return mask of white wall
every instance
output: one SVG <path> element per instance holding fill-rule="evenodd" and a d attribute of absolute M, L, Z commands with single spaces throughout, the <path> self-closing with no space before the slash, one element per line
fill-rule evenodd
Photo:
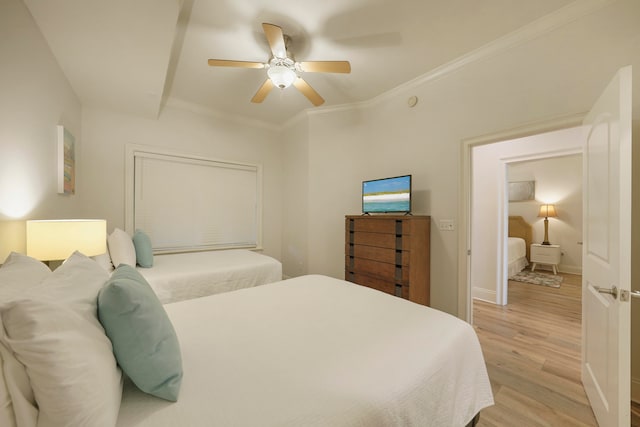
<path fill-rule="evenodd" d="M 458 284 L 458 232 L 440 231 L 436 226 L 440 219 L 458 219 L 458 211 L 461 141 L 514 128 L 525 124 L 587 111 L 618 68 L 633 63 L 636 77 L 640 71 L 640 55 L 637 2 L 622 0 L 560 28 L 556 28 L 536 39 L 523 41 L 511 50 L 497 53 L 451 72 L 420 80 L 355 108 L 320 109 L 309 115 L 309 213 L 308 230 L 298 230 L 308 235 L 309 271 L 343 278 L 344 260 L 344 214 L 360 213 L 360 188 L 361 180 L 407 173 L 413 174 L 416 193 L 415 213 L 432 215 L 431 255 L 431 299 L 433 307 L 457 314 Z M 414 108 L 408 108 L 407 98 L 413 95 L 420 99 Z M 614 10 L 619 10 L 624 19 L 611 19 Z M 635 96 L 636 106 L 640 106 L 640 96 Z"/>
<path fill-rule="evenodd" d="M 501 305 L 506 303 L 502 291 L 506 282 L 506 271 L 502 269 L 506 264 L 506 250 L 502 243 L 507 235 L 508 223 L 506 219 L 506 210 L 508 205 L 507 188 L 507 163 L 572 153 L 582 152 L 583 132 L 579 127 L 508 141 L 475 147 L 472 154 L 472 174 L 473 178 L 471 220 L 471 284 L 473 297 Z M 549 223 L 552 230 L 554 223 Z M 537 194 L 538 198 L 544 196 Z"/>
<path fill-rule="evenodd" d="M 288 278 L 303 275 L 308 271 L 308 209 L 310 196 L 308 187 L 309 149 L 308 123 L 306 119 L 296 121 L 284 134 L 283 142 L 283 183 L 282 187 L 283 197 L 282 255 L 283 275 Z"/>
<path fill-rule="evenodd" d="M 81 156 L 84 148 L 81 130 L 81 107 L 80 102 L 57 63 L 23 2 L 19 0 L 3 0 L 0 4 L 0 214 L 0 220 L 49 219 L 80 217 L 86 214 L 83 209 L 83 202 L 86 192 L 78 188 L 75 195 L 57 195 L 57 125 L 65 125 L 76 136 L 76 157 Z M 80 166 L 76 173 L 78 182 L 84 179 L 85 169 Z"/>
<path fill-rule="evenodd" d="M 571 155 L 537 160 L 511 163 L 507 164 L 507 178 L 509 182 L 518 181 L 535 181 L 535 200 L 530 201 L 510 202 L 508 206 L 509 215 L 520 215 L 532 226 L 533 234 L 532 243 L 541 243 L 544 239 L 544 218 L 537 217 L 540 205 L 550 203 L 555 205 L 558 217 L 549 219 L 549 241 L 553 244 L 561 245 L 562 258 L 559 270 L 566 273 L 581 274 L 582 268 L 582 155 Z M 550 266 L 541 265 L 540 267 L 550 269 Z"/>
<path fill-rule="evenodd" d="M 269 130 L 236 123 L 210 116 L 167 107 L 162 111 L 158 119 L 147 119 L 86 107 L 83 112 L 84 152 L 80 160 L 86 167 L 85 176 L 77 184 L 86 194 L 86 209 L 89 214 L 107 219 L 109 231 L 116 227 L 124 229 L 125 223 L 125 145 L 131 143 L 166 148 L 175 151 L 216 159 L 236 161 L 263 165 L 263 245 L 265 253 L 280 259 L 282 234 L 282 186 L 283 182 L 282 167 L 282 150 L 275 133 Z M 230 185 L 229 191 L 234 191 Z"/>

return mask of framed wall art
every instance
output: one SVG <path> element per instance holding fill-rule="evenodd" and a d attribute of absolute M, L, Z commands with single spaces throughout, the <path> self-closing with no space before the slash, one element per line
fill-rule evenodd
<path fill-rule="evenodd" d="M 509 202 L 526 201 L 535 199 L 535 181 L 518 181 L 516 182 L 508 182 L 508 188 Z"/>
<path fill-rule="evenodd" d="M 71 195 L 75 194 L 75 181 L 76 169 L 75 146 L 75 138 L 68 129 L 61 125 L 57 125 L 58 143 L 58 194 L 64 194 Z"/>

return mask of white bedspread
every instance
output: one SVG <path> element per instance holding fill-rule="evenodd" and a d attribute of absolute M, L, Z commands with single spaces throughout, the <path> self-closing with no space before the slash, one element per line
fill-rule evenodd
<path fill-rule="evenodd" d="M 270 257 L 249 250 L 238 249 L 234 250 L 212 251 L 159 255 L 154 256 L 154 264 L 152 268 L 137 268 L 154 290 L 162 303 L 175 302 L 274 282 L 282 280 L 282 266 L 280 262 Z"/>
<path fill-rule="evenodd" d="M 510 263 L 519 259 L 519 258 L 526 257 L 526 244 L 524 239 L 515 237 L 508 237 L 508 262 Z"/>
<path fill-rule="evenodd" d="M 144 394 L 126 382 L 117 426 L 296 426 L 367 426 L 432 426 L 453 427 L 466 425 L 479 410 L 493 404 L 492 393 L 479 343 L 472 327 L 451 315 L 347 282 L 322 276 L 305 276 L 268 285 L 171 304 L 165 306 L 179 337 L 183 358 L 184 377 L 178 402 L 170 403 Z"/>
<path fill-rule="evenodd" d="M 512 277 L 524 269 L 529 264 L 526 255 L 526 243 L 524 239 L 515 237 L 508 237 L 508 265 L 507 269 L 508 277 Z"/>

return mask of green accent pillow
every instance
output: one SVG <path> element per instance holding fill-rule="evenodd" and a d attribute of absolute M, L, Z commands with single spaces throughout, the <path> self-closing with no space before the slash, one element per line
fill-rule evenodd
<path fill-rule="evenodd" d="M 153 254 L 152 247 L 150 239 L 146 233 L 141 230 L 137 229 L 134 234 L 132 239 L 135 248 L 136 256 L 136 261 L 138 265 L 145 268 L 149 268 L 153 266 Z"/>
<path fill-rule="evenodd" d="M 177 401 L 183 373 L 180 348 L 175 331 L 162 305 L 151 287 L 134 267 L 123 264 L 117 268 L 101 290 L 98 296 L 98 317 L 112 343 L 116 359 L 122 369 L 139 389 L 149 394 L 171 401 Z"/>

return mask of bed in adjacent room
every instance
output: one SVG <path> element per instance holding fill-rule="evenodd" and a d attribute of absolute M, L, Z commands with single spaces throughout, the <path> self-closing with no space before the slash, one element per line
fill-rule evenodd
<path fill-rule="evenodd" d="M 157 255 L 153 256 L 153 266 L 149 268 L 137 267 L 138 271 L 144 276 L 156 293 L 162 303 L 175 302 L 275 282 L 282 279 L 282 266 L 280 262 L 268 256 L 253 251 L 241 249 L 209 251 Z"/>
<path fill-rule="evenodd" d="M 509 216 L 509 235 L 507 244 L 508 252 L 508 277 L 511 277 L 523 270 L 529 263 L 529 252 L 532 239 L 532 230 L 531 225 L 526 222 L 522 216 Z"/>

